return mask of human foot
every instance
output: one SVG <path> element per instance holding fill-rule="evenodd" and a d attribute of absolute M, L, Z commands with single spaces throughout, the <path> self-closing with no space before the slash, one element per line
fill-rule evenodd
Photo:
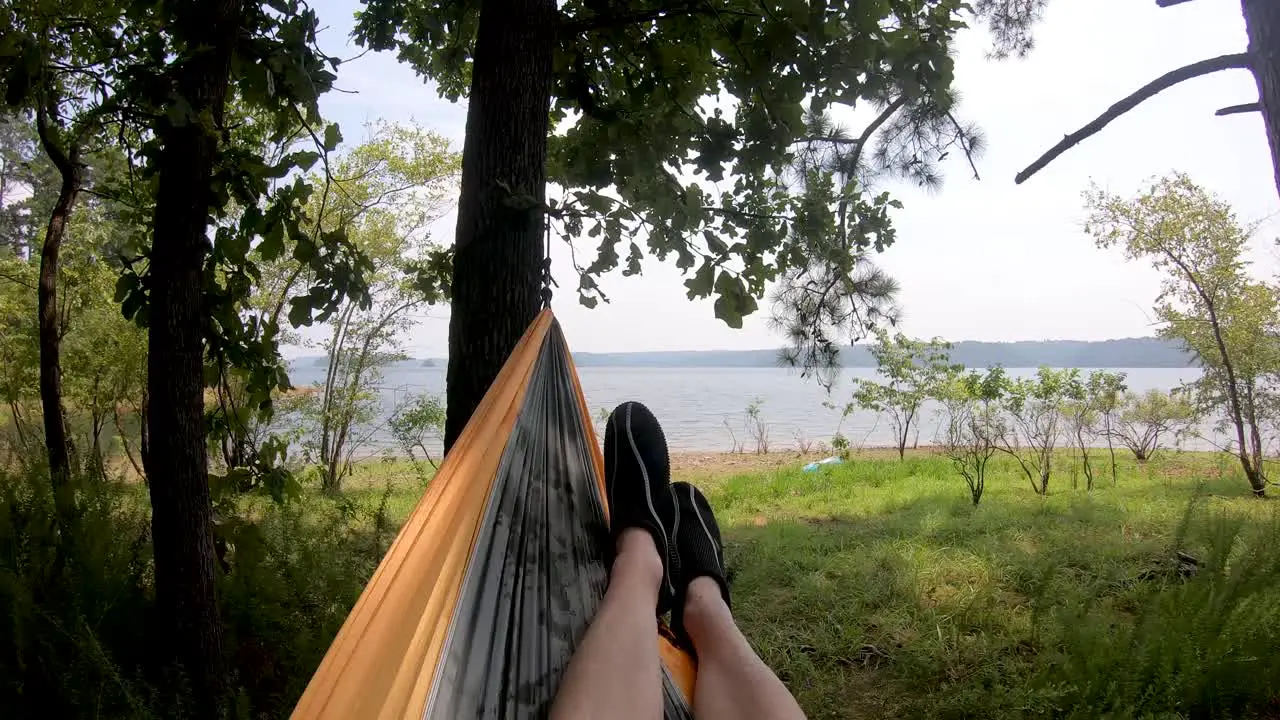
<path fill-rule="evenodd" d="M 679 635 L 684 633 L 684 612 L 690 593 L 690 587 L 697 579 L 704 578 L 715 582 L 726 607 L 731 604 L 719 526 L 705 496 L 694 486 L 684 482 L 677 482 L 669 486 L 673 501 L 669 525 L 677 559 L 676 568 L 673 627 Z"/>
<path fill-rule="evenodd" d="M 667 507 L 671 501 L 669 490 L 670 466 L 665 436 L 656 418 L 648 408 L 637 402 L 623 402 L 611 413 L 606 425 L 604 443 L 606 485 L 611 531 L 616 545 L 626 528 L 638 528 L 648 532 L 663 563 L 663 577 L 659 594 L 658 614 L 662 614 L 669 608 L 674 597 L 674 587 L 669 563 L 672 553 L 669 533 L 661 518 L 671 512 Z"/>

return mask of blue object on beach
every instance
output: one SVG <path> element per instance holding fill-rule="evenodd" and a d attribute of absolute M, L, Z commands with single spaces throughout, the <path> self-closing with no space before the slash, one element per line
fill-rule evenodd
<path fill-rule="evenodd" d="M 839 464 L 843 462 L 841 458 L 837 456 L 832 456 L 815 462 L 810 463 L 802 467 L 802 471 L 807 472 L 814 472 L 824 465 Z"/>

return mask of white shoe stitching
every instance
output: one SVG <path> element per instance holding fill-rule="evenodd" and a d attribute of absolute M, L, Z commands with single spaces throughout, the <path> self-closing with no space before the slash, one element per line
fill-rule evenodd
<path fill-rule="evenodd" d="M 662 536 L 663 546 L 659 551 L 662 557 L 664 569 L 664 578 L 668 590 L 674 595 L 674 589 L 669 574 L 665 570 L 668 564 L 667 554 L 669 545 L 666 532 L 653 504 L 650 488 L 649 474 L 643 459 L 639 452 L 632 430 L 631 411 L 635 403 L 628 403 L 626 413 L 626 428 L 630 444 L 640 469 L 645 490 L 645 500 L 655 524 Z"/>
<path fill-rule="evenodd" d="M 713 559 L 716 564 L 717 571 L 723 576 L 724 574 L 723 568 L 720 562 L 720 548 L 719 544 L 712 535 L 706 522 L 702 516 L 701 510 L 696 502 L 694 491 L 694 487 L 690 484 L 689 489 L 690 504 L 693 508 L 698 519 L 707 538 L 711 543 L 713 551 Z"/>

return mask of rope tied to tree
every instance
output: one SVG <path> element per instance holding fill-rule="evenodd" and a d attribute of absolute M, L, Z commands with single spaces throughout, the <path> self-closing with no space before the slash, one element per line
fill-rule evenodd
<path fill-rule="evenodd" d="M 545 228 L 544 233 L 544 255 L 541 265 L 541 285 L 540 296 L 543 309 L 549 309 L 553 295 L 552 287 L 555 283 L 551 273 L 551 220 L 550 213 L 544 213 Z"/>

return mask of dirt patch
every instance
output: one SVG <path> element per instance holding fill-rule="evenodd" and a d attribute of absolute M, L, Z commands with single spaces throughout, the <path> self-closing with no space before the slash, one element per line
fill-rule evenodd
<path fill-rule="evenodd" d="M 798 466 L 830 456 L 831 452 L 802 454 L 796 451 L 782 451 L 763 454 L 749 453 L 680 451 L 671 453 L 672 475 L 677 480 L 683 477 L 721 477 L 742 474 L 767 472 L 786 467 Z M 898 460 L 897 450 L 893 448 L 863 448 L 852 453 L 853 460 L 863 459 Z M 930 447 L 907 450 L 907 457 L 925 457 L 937 454 L 937 449 Z"/>
<path fill-rule="evenodd" d="M 672 473 L 675 479 L 686 477 L 714 477 L 772 471 L 780 468 L 800 465 L 825 457 L 817 454 L 802 454 L 795 452 L 782 452 L 762 454 L 734 453 L 676 452 L 671 455 Z"/>

